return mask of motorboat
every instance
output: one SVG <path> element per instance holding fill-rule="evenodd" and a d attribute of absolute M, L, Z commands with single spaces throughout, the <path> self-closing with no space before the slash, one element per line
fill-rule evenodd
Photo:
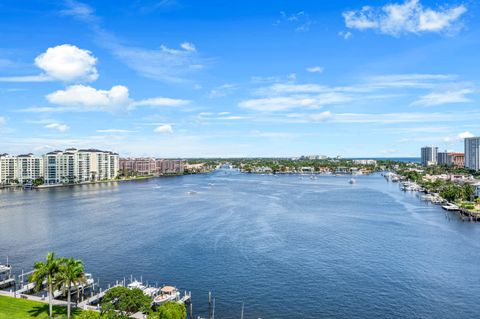
<path fill-rule="evenodd" d="M 352 177 L 349 181 L 349 184 L 355 184 L 356 182 L 357 181 L 353 178 Z"/>
<path fill-rule="evenodd" d="M 160 291 L 159 295 L 155 297 L 153 303 L 156 305 L 160 305 L 166 302 L 171 301 L 175 301 L 179 300 L 180 296 L 180 293 L 175 287 L 171 286 L 165 286 L 160 289 Z"/>

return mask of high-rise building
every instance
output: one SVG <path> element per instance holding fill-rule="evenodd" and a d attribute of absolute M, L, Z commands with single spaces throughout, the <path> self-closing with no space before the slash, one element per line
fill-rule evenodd
<path fill-rule="evenodd" d="M 120 170 L 125 174 L 132 174 L 145 175 L 143 176 L 150 175 L 154 175 L 157 173 L 156 168 L 156 162 L 155 158 L 120 158 Z"/>
<path fill-rule="evenodd" d="M 438 147 L 432 146 L 426 146 L 421 148 L 421 163 L 423 166 L 436 165 L 437 163 L 437 159 Z"/>
<path fill-rule="evenodd" d="M 0 154 L 0 184 L 6 185 L 10 184 L 15 183 L 17 182 L 19 177 L 18 174 L 18 164 L 17 157 L 8 155 L 9 154 Z"/>
<path fill-rule="evenodd" d="M 450 157 L 449 154 L 451 154 L 447 152 L 447 150 L 443 151 L 445 152 L 438 152 L 437 155 L 437 164 L 440 165 L 450 165 L 451 163 Z"/>
<path fill-rule="evenodd" d="M 480 137 L 473 137 L 469 138 L 465 138 L 464 143 L 465 151 L 464 156 L 465 168 L 471 169 L 476 171 L 480 170 Z"/>
<path fill-rule="evenodd" d="M 12 156 L 5 154 L 0 154 L 0 184 L 23 184 L 34 180 L 43 177 L 43 158 L 34 156 L 33 154 L 28 154 L 16 156 Z"/>
<path fill-rule="evenodd" d="M 118 154 L 112 152 L 93 149 L 84 149 L 78 150 L 73 147 L 64 151 L 55 151 L 48 153 L 44 156 L 44 167 L 45 183 L 50 184 L 88 182 L 93 182 L 102 180 L 113 179 L 118 176 L 119 164 L 119 158 Z"/>
<path fill-rule="evenodd" d="M 18 155 L 17 157 L 18 175 L 18 179 L 21 184 L 35 180 L 43 177 L 43 158 L 35 156 L 30 153 L 23 155 Z"/>

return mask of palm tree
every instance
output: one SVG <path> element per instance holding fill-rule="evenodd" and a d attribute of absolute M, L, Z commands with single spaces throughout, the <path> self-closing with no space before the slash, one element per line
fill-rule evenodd
<path fill-rule="evenodd" d="M 35 287 L 35 291 L 40 291 L 44 282 L 46 282 L 48 291 L 49 305 L 49 316 L 52 317 L 52 301 L 54 278 L 59 270 L 60 260 L 56 258 L 54 252 L 49 252 L 46 257 L 46 262 L 35 262 L 34 267 L 34 271 L 29 278 L 29 282 L 34 283 Z"/>
<path fill-rule="evenodd" d="M 86 279 L 84 271 L 84 266 L 82 261 L 71 258 L 65 259 L 65 258 L 61 260 L 59 272 L 55 275 L 55 287 L 58 289 L 62 289 L 62 292 L 67 294 L 67 318 L 70 318 L 71 298 L 71 288 L 74 287 L 77 293 L 77 301 L 79 296 L 79 284 L 83 284 L 86 283 Z"/>

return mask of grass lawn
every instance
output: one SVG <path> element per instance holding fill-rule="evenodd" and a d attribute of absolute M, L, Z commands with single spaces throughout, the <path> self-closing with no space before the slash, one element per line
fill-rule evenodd
<path fill-rule="evenodd" d="M 11 298 L 11 297 L 0 296 L 0 319 L 15 319 L 32 318 L 36 318 L 40 319 L 49 318 L 48 313 L 48 304 L 41 303 L 27 300 Z M 66 316 L 67 309 L 64 307 L 54 306 L 54 316 L 62 317 L 62 315 Z M 79 314 L 81 311 L 77 309 L 76 310 L 72 309 L 72 314 Z"/>

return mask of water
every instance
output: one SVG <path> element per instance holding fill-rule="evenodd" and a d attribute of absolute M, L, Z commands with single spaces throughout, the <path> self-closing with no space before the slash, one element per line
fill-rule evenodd
<path fill-rule="evenodd" d="M 194 314 L 206 316 L 209 290 L 216 296 L 216 318 L 240 318 L 241 303 L 245 301 L 245 318 L 478 318 L 480 287 L 480 224 L 461 222 L 453 216 L 449 220 L 440 208 L 420 201 L 412 194 L 400 192 L 397 184 L 388 184 L 380 175 L 358 177 L 355 185 L 348 184 L 349 177 L 323 176 L 313 180 L 296 176 L 268 176 L 219 173 L 214 174 L 155 179 L 143 181 L 93 185 L 36 191 L 0 191 L 0 259 L 7 255 L 17 270 L 31 268 L 34 261 L 42 259 L 47 251 L 82 259 L 91 273 L 105 285 L 132 274 L 150 282 L 169 283 L 192 291 Z"/>

